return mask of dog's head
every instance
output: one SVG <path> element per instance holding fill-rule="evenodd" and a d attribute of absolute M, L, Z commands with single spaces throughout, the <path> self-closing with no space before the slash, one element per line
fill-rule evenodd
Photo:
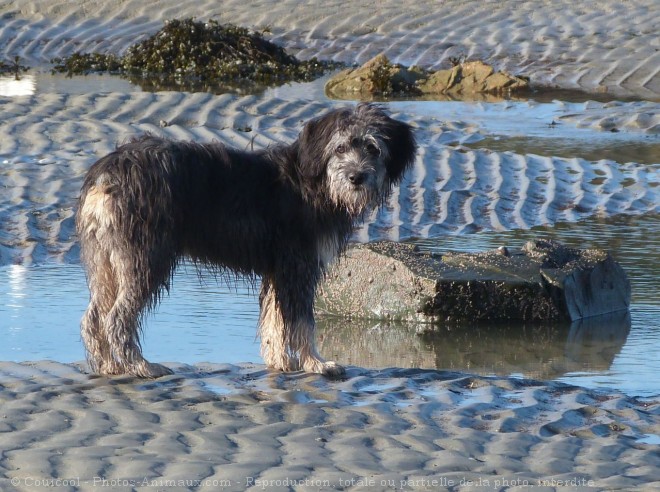
<path fill-rule="evenodd" d="M 411 127 L 407 124 L 390 118 L 379 105 L 362 103 L 354 108 L 338 109 L 308 122 L 302 130 L 298 143 L 299 172 L 305 181 L 317 183 L 337 207 L 344 209 L 352 216 L 358 216 L 370 208 L 381 204 L 389 195 L 392 185 L 400 181 L 406 169 L 415 161 L 416 145 Z"/>

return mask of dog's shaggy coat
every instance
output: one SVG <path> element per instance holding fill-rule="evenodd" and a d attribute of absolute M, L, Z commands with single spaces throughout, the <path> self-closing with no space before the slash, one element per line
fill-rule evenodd
<path fill-rule="evenodd" d="M 146 361 L 142 355 L 139 337 L 144 310 L 154 307 L 164 289 L 169 289 L 173 271 L 182 257 L 223 270 L 261 277 L 259 333 L 263 358 L 269 367 L 285 371 L 300 370 L 341 376 L 343 367 L 322 359 L 315 349 L 313 305 L 316 287 L 330 261 L 344 248 L 354 225 L 366 211 L 381 204 L 415 159 L 416 145 L 410 126 L 391 118 L 377 105 L 361 104 L 354 108 L 334 110 L 308 122 L 295 142 L 256 152 L 240 151 L 218 143 L 202 144 L 169 140 L 147 135 L 133 140 L 93 164 L 83 183 L 76 223 L 90 291 L 90 303 L 82 319 L 81 330 L 91 370 L 104 374 L 130 374 L 143 377 L 156 377 L 169 373 L 166 367 Z"/>

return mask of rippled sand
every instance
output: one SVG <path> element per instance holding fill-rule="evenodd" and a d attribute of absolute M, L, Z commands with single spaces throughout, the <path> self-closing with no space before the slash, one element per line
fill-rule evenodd
<path fill-rule="evenodd" d="M 584 490 L 632 490 L 636 485 L 658 486 L 657 425 L 660 405 L 613 394 L 607 396 L 576 387 L 525 380 L 480 377 L 437 371 L 391 369 L 380 371 L 350 368 L 346 380 L 332 382 L 316 375 L 285 375 L 269 373 L 259 366 L 205 365 L 172 367 L 177 374 L 154 381 L 89 377 L 75 366 L 48 362 L 26 364 L 0 363 L 0 446 L 3 450 L 0 466 L 2 490 L 11 482 L 19 490 L 29 490 L 35 480 L 57 479 L 74 483 L 60 490 L 93 490 L 106 480 L 124 490 L 170 482 L 166 490 L 195 490 L 221 486 L 226 490 L 513 490 L 510 486 L 584 484 Z"/>

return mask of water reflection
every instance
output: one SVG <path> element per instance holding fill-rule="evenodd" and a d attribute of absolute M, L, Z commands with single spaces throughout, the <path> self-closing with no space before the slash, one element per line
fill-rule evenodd
<path fill-rule="evenodd" d="M 466 371 L 484 375 L 502 375 L 521 374 L 526 377 L 542 379 L 554 379 L 575 371 L 608 371 L 625 342 L 632 325 L 629 313 L 618 313 L 613 316 L 598 317 L 569 324 L 486 323 L 435 327 L 436 331 L 417 333 L 425 326 L 397 323 L 376 323 L 363 320 L 347 322 L 341 319 L 328 317 L 319 320 L 319 342 L 322 353 L 359 366 L 383 368 L 388 367 L 419 367 Z"/>
<path fill-rule="evenodd" d="M 26 96 L 34 94 L 36 90 L 36 84 L 35 77 L 31 75 L 24 75 L 16 76 L 12 75 L 10 76 L 0 76 L 0 96 L 11 97 L 22 96 Z"/>
<path fill-rule="evenodd" d="M 24 305 L 27 294 L 25 286 L 26 282 L 26 267 L 19 265 L 12 265 L 8 267 L 7 277 L 8 275 L 7 290 L 6 294 L 7 298 L 6 305 L 9 310 L 8 314 L 10 319 L 19 317 L 21 309 L 25 307 Z"/>

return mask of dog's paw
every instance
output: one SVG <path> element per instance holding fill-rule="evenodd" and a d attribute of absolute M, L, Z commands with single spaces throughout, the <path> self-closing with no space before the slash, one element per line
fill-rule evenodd
<path fill-rule="evenodd" d="M 327 361 L 320 358 L 307 358 L 301 365 L 303 371 L 311 373 L 318 373 L 330 378 L 338 378 L 344 376 L 346 372 L 345 368 L 333 361 Z"/>
<path fill-rule="evenodd" d="M 149 378 L 153 379 L 158 378 L 164 376 L 173 374 L 172 370 L 160 364 L 145 361 L 132 368 L 127 372 L 135 376 L 142 378 Z"/>
<path fill-rule="evenodd" d="M 332 378 L 340 378 L 346 375 L 346 370 L 344 366 L 340 365 L 333 361 L 327 361 L 321 364 L 321 374 L 327 377 Z"/>

